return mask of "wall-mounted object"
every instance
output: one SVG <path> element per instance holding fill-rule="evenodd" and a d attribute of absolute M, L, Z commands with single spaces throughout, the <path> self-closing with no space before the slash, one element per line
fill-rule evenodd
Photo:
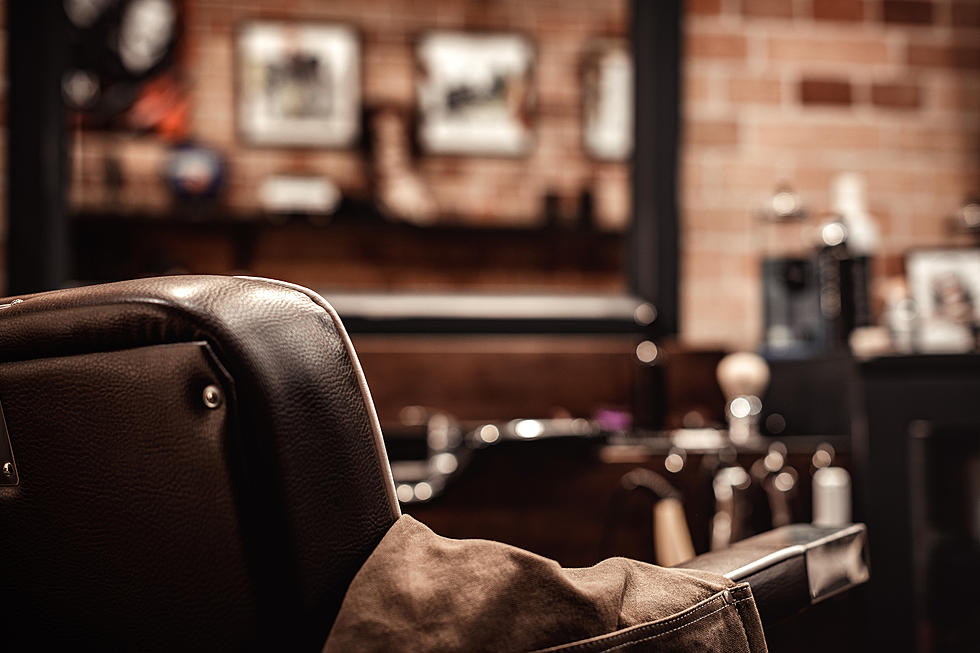
<path fill-rule="evenodd" d="M 604 40 L 595 42 L 588 49 L 583 68 L 582 85 L 583 114 L 583 145 L 589 155 L 598 159 L 621 161 L 630 159 L 633 149 L 633 64 L 628 42 Z"/>
<path fill-rule="evenodd" d="M 191 201 L 212 200 L 218 197 L 224 185 L 225 177 L 225 163 L 220 153 L 212 148 L 190 142 L 185 142 L 172 147 L 169 153 L 164 173 L 165 179 L 171 191 L 179 201 Z"/>
<path fill-rule="evenodd" d="M 952 233 L 967 233 L 975 235 L 980 235 L 980 197 L 970 197 L 960 206 L 950 220 L 950 225 Z"/>
<path fill-rule="evenodd" d="M 131 122 L 126 113 L 145 96 L 144 83 L 161 75 L 173 66 L 177 58 L 179 37 L 183 29 L 183 4 L 177 0 L 124 0 L 117 2 L 85 0 L 64 0 L 63 7 L 67 18 L 68 66 L 62 77 L 62 97 L 67 107 L 77 113 L 81 125 L 98 128 L 115 127 Z M 164 112 L 183 97 L 177 84 L 173 84 L 175 97 L 164 102 L 157 101 L 158 113 Z M 152 127 L 155 125 L 127 125 L 139 128 Z"/>
<path fill-rule="evenodd" d="M 335 211 L 342 198 L 341 191 L 335 183 L 325 177 L 310 175 L 272 175 L 263 180 L 259 189 L 260 200 L 263 208 L 270 213 L 289 214 L 294 213 L 312 215 L 329 215 Z"/>
<path fill-rule="evenodd" d="M 244 25 L 237 34 L 237 116 L 239 132 L 245 141 L 256 145 L 346 147 L 353 145 L 360 136 L 361 76 L 360 40 L 354 29 L 344 25 L 255 21 Z"/>
<path fill-rule="evenodd" d="M 515 156 L 527 153 L 533 142 L 531 117 L 536 97 L 533 86 L 534 48 L 530 41 L 518 33 L 474 33 L 447 31 L 433 31 L 420 38 L 416 51 L 419 65 L 417 84 L 417 102 L 419 114 L 418 139 L 423 148 L 430 153 L 479 154 Z"/>

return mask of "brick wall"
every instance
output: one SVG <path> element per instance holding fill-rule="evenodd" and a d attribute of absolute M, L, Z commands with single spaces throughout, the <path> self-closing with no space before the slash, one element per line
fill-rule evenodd
<path fill-rule="evenodd" d="M 231 210 L 252 211 L 259 209 L 258 182 L 267 175 L 291 170 L 324 175 L 338 183 L 347 194 L 366 196 L 370 191 L 370 162 L 363 150 L 302 150 L 247 146 L 237 137 L 234 116 L 235 29 L 246 20 L 261 18 L 341 22 L 355 27 L 361 36 L 363 103 L 367 110 L 392 107 L 410 117 L 414 107 L 415 40 L 428 29 L 514 30 L 528 35 L 534 43 L 536 60 L 535 145 L 525 158 L 430 156 L 417 159 L 419 171 L 443 212 L 451 219 L 467 224 L 534 225 L 543 218 L 545 194 L 558 194 L 563 215 L 574 218 L 582 188 L 594 188 L 597 221 L 607 229 L 620 229 L 629 219 L 629 164 L 592 160 L 582 151 L 580 77 L 586 50 L 594 39 L 624 36 L 628 30 L 628 0 L 593 2 L 589 0 L 462 2 L 455 0 L 331 0 L 297 0 L 279 3 L 257 0 L 187 0 L 187 70 L 193 109 L 193 136 L 227 153 L 230 164 L 228 203 Z M 126 200 L 146 208 L 166 207 L 167 198 L 156 178 L 163 150 L 155 143 L 122 141 L 125 175 L 139 191 Z M 73 191 L 74 203 L 96 205 L 102 200 L 100 156 L 109 144 L 93 133 L 78 155 L 89 158 L 78 172 L 84 183 Z"/>
<path fill-rule="evenodd" d="M 883 232 L 883 247 L 875 267 L 879 277 L 901 272 L 901 255 L 908 247 L 949 242 L 943 220 L 967 194 L 980 192 L 980 0 L 687 0 L 684 116 L 686 123 L 682 153 L 682 336 L 692 344 L 750 345 L 758 338 L 761 316 L 754 212 L 779 182 L 791 182 L 814 212 L 828 209 L 830 179 L 840 171 L 859 171 L 866 176 L 871 207 Z M 503 221 L 521 221 L 540 214 L 542 192 L 557 189 L 570 212 L 580 184 L 594 176 L 614 195 L 625 193 L 626 167 L 591 162 L 581 156 L 576 74 L 580 49 L 587 38 L 624 32 L 626 2 L 456 2 L 452 0 L 338 0 L 331 2 L 292 0 L 263 10 L 258 2 L 202 0 L 189 2 L 194 130 L 198 137 L 233 153 L 230 204 L 241 209 L 255 208 L 255 181 L 265 174 L 295 167 L 326 173 L 354 192 L 365 189 L 364 163 L 357 153 L 242 148 L 235 137 L 233 117 L 233 28 L 240 21 L 259 15 L 345 21 L 358 25 L 365 37 L 365 102 L 411 107 L 411 34 L 433 27 L 518 29 L 532 34 L 538 46 L 539 147 L 525 160 L 434 158 L 424 163 L 425 174 L 451 198 L 475 192 L 484 207 L 471 215 L 476 222 L 498 214 Z M 132 200 L 163 207 L 168 200 L 157 179 L 163 151 L 152 142 L 120 139 Z M 94 134 L 79 149 L 81 178 L 90 177 L 81 199 L 98 202 L 101 143 Z"/>
<path fill-rule="evenodd" d="M 901 255 L 912 246 L 951 243 L 945 221 L 967 194 L 980 192 L 980 1 L 971 0 L 688 0 L 685 27 L 686 51 L 684 86 L 686 130 L 682 152 L 682 336 L 693 344 L 753 345 L 759 336 L 761 320 L 758 242 L 754 213 L 781 181 L 791 183 L 813 212 L 828 211 L 830 180 L 841 171 L 858 171 L 866 177 L 870 206 L 882 230 L 883 244 L 875 268 L 878 279 L 901 272 Z"/>

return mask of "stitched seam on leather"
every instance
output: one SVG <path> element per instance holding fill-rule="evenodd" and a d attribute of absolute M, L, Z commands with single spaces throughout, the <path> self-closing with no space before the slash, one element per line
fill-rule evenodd
<path fill-rule="evenodd" d="M 680 630 L 688 627 L 698 622 L 735 606 L 732 604 L 726 604 L 726 605 L 689 622 L 679 625 L 667 631 L 644 638 L 623 643 L 604 650 L 607 652 L 611 651 L 631 645 L 649 641 Z"/>
<path fill-rule="evenodd" d="M 736 611 L 737 620 L 742 633 L 745 650 L 749 653 L 751 653 L 751 647 L 749 641 L 748 635 L 745 629 L 742 612 L 739 608 L 738 603 L 746 601 L 748 599 L 743 599 L 740 601 L 736 601 L 732 604 Z"/>
<path fill-rule="evenodd" d="M 745 642 L 747 652 L 752 653 L 753 649 L 752 645 L 745 627 L 745 619 L 746 615 L 738 604 L 746 601 L 736 601 L 735 606 L 737 611 L 739 624 L 742 630 Z"/>
<path fill-rule="evenodd" d="M 596 649 L 600 653 L 606 653 L 629 646 L 653 640 L 688 627 L 700 621 L 734 606 L 734 604 L 727 604 L 693 620 L 679 625 L 666 631 L 638 639 L 631 639 L 611 647 Z M 587 644 L 576 645 L 582 648 L 587 647 Z M 574 650 L 570 648 L 566 650 Z"/>
<path fill-rule="evenodd" d="M 725 591 L 741 593 L 750 587 L 746 582 L 717 593 L 697 604 L 684 610 L 682 614 L 663 620 L 638 625 L 627 628 L 620 632 L 607 633 L 576 644 L 553 646 L 541 650 L 572 651 L 579 649 L 583 649 L 596 644 L 601 644 L 602 640 L 629 637 L 653 629 L 661 628 L 670 624 L 690 617 L 691 615 L 717 601 L 724 601 L 723 595 Z M 735 606 L 739 603 L 754 600 L 749 591 L 749 596 L 737 599 L 731 604 L 727 604 L 693 620 L 669 630 L 649 636 L 640 640 L 629 640 L 616 647 L 649 640 L 669 633 L 701 620 L 724 609 L 730 605 Z M 615 649 L 598 649 L 602 651 Z"/>

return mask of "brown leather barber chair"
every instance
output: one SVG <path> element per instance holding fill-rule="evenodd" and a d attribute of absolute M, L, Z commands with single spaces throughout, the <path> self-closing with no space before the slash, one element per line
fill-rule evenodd
<path fill-rule="evenodd" d="M 54 645 L 111 650 L 321 650 L 353 577 L 400 514 L 374 408 L 352 346 L 335 311 L 317 294 L 290 284 L 258 279 L 189 276 L 149 279 L 3 299 L 0 314 L 0 650 L 45 650 Z M 844 529 L 789 527 L 691 561 L 690 566 L 749 581 L 765 622 L 865 580 L 862 525 Z"/>

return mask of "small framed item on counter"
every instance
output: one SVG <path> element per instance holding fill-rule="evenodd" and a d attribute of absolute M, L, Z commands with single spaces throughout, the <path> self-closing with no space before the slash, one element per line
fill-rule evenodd
<path fill-rule="evenodd" d="M 361 56 L 359 35 L 347 25 L 272 21 L 252 21 L 242 26 L 237 33 L 237 116 L 239 133 L 246 142 L 259 145 L 350 148 L 360 137 L 361 112 Z"/>
<path fill-rule="evenodd" d="M 533 85 L 534 47 L 524 35 L 510 33 L 476 33 L 453 31 L 432 31 L 423 35 L 417 45 L 418 75 L 416 87 L 419 117 L 418 139 L 423 149 L 430 153 L 517 156 L 525 154 L 533 143 L 532 122 L 535 94 Z"/>
<path fill-rule="evenodd" d="M 906 272 L 909 291 L 917 309 L 919 350 L 932 352 L 959 352 L 975 350 L 977 343 L 977 328 L 980 323 L 980 248 L 936 248 L 911 250 L 906 258 Z"/>

